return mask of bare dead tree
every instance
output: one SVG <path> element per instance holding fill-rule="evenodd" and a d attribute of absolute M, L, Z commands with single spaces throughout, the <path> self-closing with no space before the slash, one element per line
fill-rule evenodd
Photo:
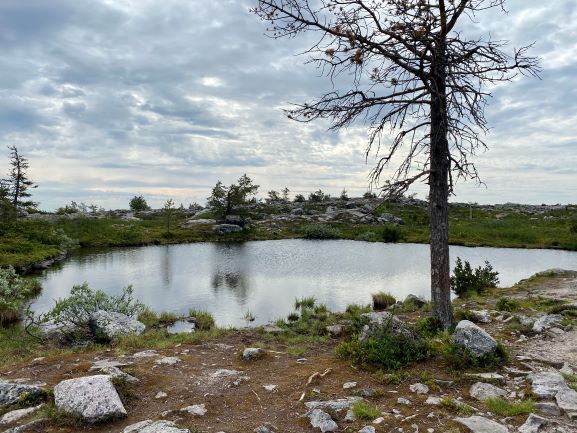
<path fill-rule="evenodd" d="M 330 120 L 332 131 L 363 121 L 369 128 L 367 156 L 374 150 L 379 160 L 370 175 L 371 182 L 380 188 L 384 196 L 397 196 L 405 192 L 413 183 L 420 181 L 429 184 L 429 201 L 431 256 L 431 294 L 434 314 L 446 329 L 452 324 L 448 235 L 448 198 L 457 179 L 480 179 L 470 157 L 486 147 L 482 137 L 488 131 L 484 112 L 492 85 L 511 80 L 519 74 L 537 76 L 539 72 L 539 59 L 527 55 L 530 45 L 515 50 L 509 55 L 503 50 L 508 42 L 483 37 L 469 38 L 458 30 L 458 23 L 474 19 L 482 11 L 498 8 L 505 14 L 505 0 L 259 0 L 253 12 L 269 24 L 268 33 L 273 38 L 296 37 L 303 32 L 313 32 L 319 36 L 305 53 L 330 80 L 348 81 L 348 89 L 336 89 L 309 103 L 298 105 L 288 112 L 289 117 L 302 122 L 309 122 L 321 118 Z M 394 174 L 383 184 L 381 176 L 390 164 L 397 165 Z"/>

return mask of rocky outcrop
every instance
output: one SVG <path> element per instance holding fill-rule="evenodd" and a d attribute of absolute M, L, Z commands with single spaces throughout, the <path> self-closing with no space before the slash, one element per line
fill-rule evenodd
<path fill-rule="evenodd" d="M 386 332 L 391 332 L 395 335 L 402 336 L 416 340 L 421 341 L 422 339 L 413 329 L 393 315 L 391 313 L 382 311 L 383 312 L 373 312 L 362 314 L 362 318 L 368 320 L 368 324 L 364 326 L 359 339 L 362 340 L 369 338 L 379 332 L 385 331 Z"/>
<path fill-rule="evenodd" d="M 468 418 L 455 418 L 455 421 L 469 428 L 472 433 L 509 433 L 508 428 L 496 422 L 486 418 L 479 416 L 472 416 Z"/>
<path fill-rule="evenodd" d="M 533 327 L 533 331 L 539 333 L 545 330 L 555 326 L 559 324 L 563 320 L 563 316 L 559 314 L 552 314 L 550 315 L 546 315 L 539 318 L 534 322 Z"/>
<path fill-rule="evenodd" d="M 453 341 L 457 344 L 467 349 L 472 354 L 477 357 L 480 357 L 495 352 L 497 348 L 497 341 L 485 331 L 474 323 L 467 320 L 461 320 L 458 324 L 452 337 Z"/>
<path fill-rule="evenodd" d="M 100 310 L 90 315 L 89 324 L 91 330 L 98 339 L 111 340 L 115 338 L 127 335 L 140 335 L 146 328 L 144 324 L 133 318 L 121 313 Z"/>
<path fill-rule="evenodd" d="M 43 389 L 39 386 L 8 382 L 0 382 L 0 407 L 16 404 L 21 396 L 26 395 L 35 396 L 39 396 L 44 393 Z"/>
<path fill-rule="evenodd" d="M 113 384 L 111 376 L 105 375 L 97 375 L 61 381 L 54 389 L 54 396 L 56 407 L 61 410 L 67 413 L 80 415 L 86 421 L 92 423 L 105 421 L 126 416 L 127 413 Z"/>
<path fill-rule="evenodd" d="M 233 224 L 219 224 L 214 227 L 215 234 L 216 233 L 221 235 L 240 232 L 243 230 L 240 226 Z"/>
<path fill-rule="evenodd" d="M 320 401 L 310 401 L 305 403 L 305 407 L 310 410 L 318 409 L 322 409 L 327 410 L 338 412 L 342 410 L 347 410 L 351 408 L 356 402 L 363 399 L 360 397 L 346 397 L 348 398 L 334 400 Z"/>

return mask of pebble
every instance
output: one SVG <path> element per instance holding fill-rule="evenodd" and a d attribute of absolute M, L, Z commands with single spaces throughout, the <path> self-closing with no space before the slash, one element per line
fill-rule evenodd
<path fill-rule="evenodd" d="M 168 395 L 167 393 L 160 391 L 155 395 L 155 399 L 162 399 L 167 397 Z"/>
<path fill-rule="evenodd" d="M 398 404 L 409 405 L 411 404 L 410 400 L 407 399 L 402 397 L 399 397 L 397 400 L 397 402 Z"/>

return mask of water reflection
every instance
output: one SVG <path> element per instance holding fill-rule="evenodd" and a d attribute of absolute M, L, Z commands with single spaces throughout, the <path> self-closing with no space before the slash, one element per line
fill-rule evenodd
<path fill-rule="evenodd" d="M 216 293 L 223 289 L 228 290 L 233 293 L 238 300 L 243 304 L 245 303 L 249 293 L 249 279 L 250 269 L 247 254 L 246 244 L 242 243 L 224 244 L 225 243 L 214 245 L 212 261 L 213 270 L 212 283 L 212 287 Z"/>
<path fill-rule="evenodd" d="M 371 243 L 348 241 L 325 241 L 283 240 L 229 244 L 217 243 L 203 243 L 94 251 L 89 254 L 83 252 L 42 273 L 39 278 L 43 288 L 41 295 L 34 303 L 33 308 L 40 313 L 53 307 L 53 300 L 68 295 L 70 288 L 85 281 L 94 289 L 100 289 L 112 294 L 119 294 L 123 287 L 133 284 L 135 297 L 157 311 L 170 311 L 185 315 L 190 308 L 206 309 L 212 313 L 220 326 L 245 326 L 243 318 L 248 309 L 256 318 L 254 325 L 263 324 L 291 313 L 295 297 L 312 296 L 333 310 L 344 310 L 349 303 L 368 304 L 372 293 L 382 290 L 391 292 L 399 299 L 404 299 L 409 293 L 429 298 L 429 256 L 428 245 Z M 488 260 L 494 265 L 503 286 L 508 286 L 539 271 L 551 268 L 577 269 L 577 253 L 562 251 L 451 247 L 451 259 L 453 264 L 457 257 L 468 260 L 474 268 Z"/>

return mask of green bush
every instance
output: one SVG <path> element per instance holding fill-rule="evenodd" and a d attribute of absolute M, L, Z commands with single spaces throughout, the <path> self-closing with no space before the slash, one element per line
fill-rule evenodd
<path fill-rule="evenodd" d="M 26 300 L 37 294 L 40 288 L 37 280 L 23 278 L 18 275 L 11 266 L 6 268 L 0 268 L 0 325 L 7 325 L 15 321 L 19 320 L 21 310 Z"/>
<path fill-rule="evenodd" d="M 194 322 L 197 330 L 208 330 L 212 329 L 215 325 L 215 321 L 213 317 L 209 312 L 202 310 L 191 309 L 189 312 L 189 316 L 195 319 Z"/>
<path fill-rule="evenodd" d="M 100 290 L 95 291 L 90 288 L 87 283 L 80 285 L 75 285 L 71 290 L 70 295 L 66 298 L 57 300 L 55 306 L 45 315 L 45 320 L 50 321 L 56 325 L 61 325 L 65 327 L 77 327 L 82 328 L 88 326 L 89 319 L 91 314 L 99 310 L 121 313 L 132 317 L 136 317 L 145 311 L 145 305 L 133 298 L 133 290 L 131 285 L 123 289 L 121 294 L 117 296 L 111 296 Z"/>
<path fill-rule="evenodd" d="M 383 241 L 390 243 L 395 243 L 400 241 L 401 237 L 401 233 L 399 229 L 395 227 L 391 226 L 385 226 L 382 233 L 382 237 Z"/>
<path fill-rule="evenodd" d="M 396 298 L 392 294 L 385 292 L 381 292 L 373 294 L 372 293 L 373 309 L 376 310 L 384 310 L 393 305 L 397 302 Z"/>
<path fill-rule="evenodd" d="M 295 333 L 301 335 L 305 335 L 320 336 L 326 334 L 326 327 L 334 323 L 335 317 L 327 308 L 324 304 L 314 305 L 314 298 L 303 298 L 295 301 L 295 306 L 298 311 L 290 314 L 288 318 L 289 322 L 285 326 Z"/>
<path fill-rule="evenodd" d="M 502 311 L 511 312 L 516 310 L 520 307 L 520 303 L 517 300 L 504 297 L 500 297 L 496 304 L 496 306 L 497 310 Z"/>
<path fill-rule="evenodd" d="M 431 346 L 426 341 L 403 335 L 396 335 L 389 329 L 384 328 L 370 335 L 372 336 L 361 341 L 358 337 L 354 337 L 351 341 L 341 343 L 336 349 L 336 355 L 341 358 L 348 359 L 361 366 L 374 365 L 386 370 L 395 370 L 416 362 L 430 358 L 434 352 Z"/>
<path fill-rule="evenodd" d="M 498 343 L 496 351 L 480 357 L 475 356 L 466 348 L 450 340 L 443 348 L 442 353 L 443 357 L 450 368 L 456 371 L 462 371 L 474 368 L 493 368 L 504 364 L 508 361 L 509 356 L 504 347 L 501 343 Z"/>
<path fill-rule="evenodd" d="M 340 230 L 331 226 L 322 224 L 311 224 L 303 226 L 301 230 L 305 238 L 310 239 L 338 239 L 342 237 Z"/>
<path fill-rule="evenodd" d="M 443 331 L 442 324 L 438 318 L 432 316 L 419 319 L 415 324 L 415 330 L 421 335 L 427 338 L 432 338 L 436 336 Z"/>
<path fill-rule="evenodd" d="M 496 287 L 499 282 L 498 276 L 498 272 L 494 271 L 490 263 L 487 260 L 484 267 L 479 266 L 474 271 L 468 261 L 463 261 L 458 257 L 450 281 L 451 287 L 455 294 L 459 296 L 465 296 L 469 293 L 481 293 L 486 289 L 492 287 Z"/>

